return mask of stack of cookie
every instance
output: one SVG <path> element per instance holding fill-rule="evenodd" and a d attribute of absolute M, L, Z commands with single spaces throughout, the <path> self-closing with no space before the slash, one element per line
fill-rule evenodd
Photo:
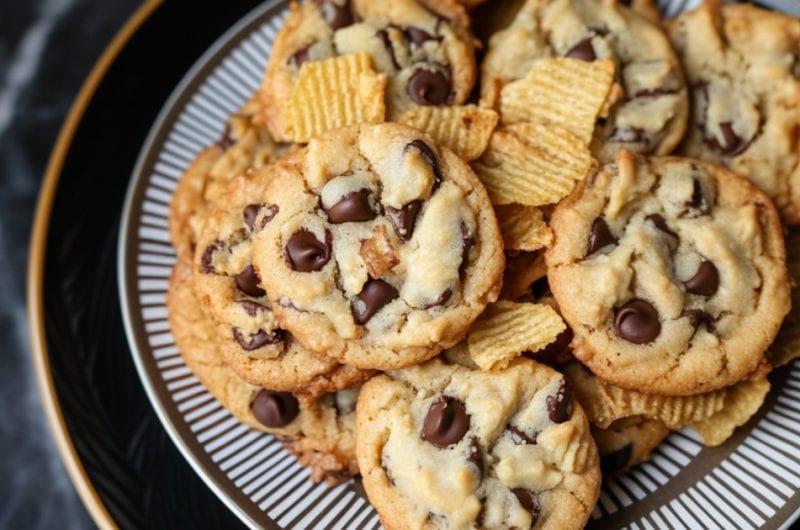
<path fill-rule="evenodd" d="M 494 22 L 480 69 L 480 102 L 474 102 L 478 67 L 470 14 L 454 0 L 318 0 L 294 6 L 276 40 L 261 88 L 230 121 L 223 139 L 198 155 L 175 191 L 169 229 L 178 254 L 168 297 L 171 329 L 187 363 L 214 395 L 246 425 L 275 434 L 318 481 L 338 482 L 361 473 L 366 492 L 387 528 L 582 528 L 597 501 L 601 476 L 640 462 L 674 429 L 695 427 L 709 445 L 718 445 L 756 412 L 769 388 L 768 371 L 798 356 L 797 314 L 789 314 L 791 277 L 800 265 L 797 237 L 783 231 L 800 220 L 797 57 L 800 22 L 750 6 L 722 6 L 713 2 L 665 24 L 647 0 L 623 6 L 616 0 L 527 0 L 509 17 L 479 17 Z"/>

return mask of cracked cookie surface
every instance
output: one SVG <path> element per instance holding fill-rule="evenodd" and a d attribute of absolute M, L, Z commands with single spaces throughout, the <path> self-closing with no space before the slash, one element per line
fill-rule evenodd
<path fill-rule="evenodd" d="M 583 528 L 597 499 L 600 479 L 598 454 L 584 413 L 571 394 L 562 375 L 548 367 L 526 359 L 516 359 L 507 369 L 491 374 L 435 359 L 425 364 L 381 375 L 363 385 L 357 406 L 357 455 L 365 489 L 386 528 L 521 528 L 554 529 Z"/>
<path fill-rule="evenodd" d="M 687 395 L 710 391 L 736 383 L 758 368 L 789 307 L 789 283 L 781 225 L 771 200 L 746 180 L 721 167 L 688 159 L 661 157 L 647 158 L 622 150 L 614 164 L 607 164 L 575 189 L 555 210 L 551 220 L 556 242 L 547 252 L 548 281 L 562 314 L 575 334 L 572 344 L 575 356 L 603 379 L 616 386 L 651 394 Z"/>

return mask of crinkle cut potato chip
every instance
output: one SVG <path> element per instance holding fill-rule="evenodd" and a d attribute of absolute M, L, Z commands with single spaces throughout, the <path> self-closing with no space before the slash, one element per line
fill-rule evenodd
<path fill-rule="evenodd" d="M 471 161 L 480 157 L 486 149 L 492 134 L 499 120 L 498 114 L 493 110 L 479 107 L 474 104 L 464 106 L 418 106 L 405 113 L 400 119 L 401 123 L 414 127 L 424 132 L 433 138 L 435 142 L 449 148 L 465 161 Z"/>
<path fill-rule="evenodd" d="M 489 305 L 471 329 L 467 339 L 467 345 L 469 353 L 474 362 L 484 371 L 494 371 L 503 369 L 517 356 L 526 351 L 536 351 L 556 340 L 557 336 L 566 329 L 566 324 L 553 308 L 544 304 L 518 303 L 507 301 L 502 301 Z"/>
<path fill-rule="evenodd" d="M 770 389 L 770 384 L 767 378 L 740 382 L 729 388 L 722 409 L 710 417 L 700 421 L 690 423 L 689 427 L 697 431 L 702 437 L 706 446 L 714 447 L 722 444 L 731 436 L 736 428 L 744 424 L 758 411 Z"/>
<path fill-rule="evenodd" d="M 549 245 L 552 241 L 553 235 L 544 218 L 541 208 L 513 204 L 496 207 L 495 211 L 504 241 L 505 250 L 524 251 L 531 251 L 540 249 Z"/>
<path fill-rule="evenodd" d="M 359 123 L 379 123 L 385 120 L 385 94 L 387 78 L 385 74 L 378 74 L 373 70 L 371 57 L 366 53 L 361 52 L 319 61 L 311 61 L 303 64 L 292 92 L 288 106 L 288 116 L 287 133 L 295 142 L 304 143 L 325 131 Z"/>
<path fill-rule="evenodd" d="M 509 125 L 524 122 L 560 126 L 572 133 L 587 145 L 591 141 L 596 121 L 602 110 L 614 84 L 615 66 L 613 61 L 606 59 L 589 62 L 570 58 L 552 58 L 538 61 L 534 64 L 527 76 L 504 86 L 500 93 L 499 111 L 502 124 Z"/>

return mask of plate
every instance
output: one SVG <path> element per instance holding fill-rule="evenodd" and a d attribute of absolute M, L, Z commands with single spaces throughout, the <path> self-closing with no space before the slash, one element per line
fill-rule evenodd
<path fill-rule="evenodd" d="M 175 259 L 167 228 L 168 209 L 173 190 L 186 167 L 200 150 L 223 136 L 226 116 L 237 109 L 259 85 L 272 43 L 286 13 L 288 2 L 272 1 L 262 4 L 238 21 L 195 62 L 166 102 L 143 147 L 134 170 L 123 214 L 118 257 L 120 293 L 125 326 L 137 368 L 159 418 L 184 456 L 218 497 L 248 525 L 272 528 L 380 528 L 380 521 L 367 500 L 356 478 L 332 488 L 308 481 L 309 473 L 269 434 L 249 430 L 228 413 L 206 390 L 183 361 L 170 333 L 165 304 L 168 277 Z M 783 528 L 799 513 L 800 489 L 800 363 L 772 374 L 773 390 L 758 415 L 720 448 L 704 448 L 698 435 L 689 429 L 672 434 L 654 453 L 651 461 L 605 483 L 590 523 L 591 528 Z M 669 14 L 686 7 L 685 1 L 662 6 Z"/>

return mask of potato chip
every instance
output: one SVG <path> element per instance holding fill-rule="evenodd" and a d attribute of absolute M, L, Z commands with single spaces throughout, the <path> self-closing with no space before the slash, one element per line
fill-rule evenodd
<path fill-rule="evenodd" d="M 494 110 L 481 108 L 475 105 L 465 106 L 418 106 L 408 111 L 400 118 L 400 122 L 416 128 L 426 133 L 437 143 L 449 148 L 465 161 L 471 161 L 479 157 L 486 149 L 492 134 L 497 124 L 499 117 Z"/>
<path fill-rule="evenodd" d="M 512 205 L 498 206 L 495 210 L 500 227 L 504 242 L 505 250 L 517 250 L 533 251 L 548 246 L 552 241 L 553 235 L 546 223 L 541 209 L 535 207 L 512 204 Z"/>
<path fill-rule="evenodd" d="M 615 67 L 613 61 L 607 59 L 588 62 L 570 58 L 542 59 L 535 63 L 526 77 L 508 84 L 502 88 L 500 95 L 500 120 L 505 125 L 526 122 L 560 126 L 572 133 L 586 144 L 591 141 L 596 121 L 602 110 L 614 84 Z"/>
<path fill-rule="evenodd" d="M 556 311 L 544 304 L 519 303 L 507 301 L 501 301 L 490 305 L 472 327 L 467 339 L 468 351 L 473 360 L 483 371 L 491 371 L 503 369 L 515 358 L 524 351 L 536 351 L 553 342 L 560 333 L 566 329 L 566 325 Z"/>
<path fill-rule="evenodd" d="M 520 252 L 515 254 L 507 256 L 502 288 L 500 298 L 506 300 L 517 300 L 521 298 L 531 296 L 531 287 L 533 283 L 546 276 L 546 266 L 544 260 L 544 254 L 540 252 Z"/>
<path fill-rule="evenodd" d="M 579 363 L 575 362 L 566 366 L 564 372 L 572 384 L 578 400 L 584 407 L 590 422 L 602 428 L 606 428 L 616 420 L 632 416 L 640 416 L 661 421 L 671 429 L 679 429 L 693 422 L 701 421 L 719 412 L 723 407 L 728 390 L 724 389 L 692 396 L 666 396 L 646 394 L 613 386 L 600 379 Z"/>
<path fill-rule="evenodd" d="M 650 459 L 650 454 L 672 431 L 661 421 L 649 419 L 639 416 L 634 416 L 614 421 L 606 430 L 592 425 L 592 434 L 597 444 L 600 455 L 601 468 L 604 474 L 616 473 Z"/>
<path fill-rule="evenodd" d="M 472 167 L 485 186 L 494 205 L 521 204 L 531 206 L 554 204 L 570 193 L 576 182 L 584 178 L 595 163 L 586 145 L 565 130 L 555 127 L 549 128 L 537 125 L 530 125 L 519 129 L 523 134 L 500 130 L 493 134 L 488 149 L 481 158 L 472 163 Z"/>
<path fill-rule="evenodd" d="M 770 389 L 770 384 L 766 377 L 762 379 L 743 381 L 729 387 L 722 409 L 710 417 L 700 421 L 689 423 L 690 427 L 698 432 L 703 438 L 706 446 L 714 447 L 722 444 L 731 436 L 736 428 L 744 424 L 758 411 Z"/>
<path fill-rule="evenodd" d="M 787 258 L 787 265 L 793 284 L 791 294 L 791 310 L 785 318 L 778 334 L 766 354 L 766 358 L 776 367 L 782 366 L 800 357 L 800 230 L 793 230 L 786 238 L 785 242 Z"/>
<path fill-rule="evenodd" d="M 385 120 L 385 91 L 387 78 L 385 74 L 378 74 L 373 70 L 370 56 L 364 52 L 340 56 L 322 61 L 311 61 L 303 64 L 292 92 L 287 110 L 287 134 L 296 142 L 308 142 L 312 137 L 329 130 L 357 123 L 379 123 Z"/>

